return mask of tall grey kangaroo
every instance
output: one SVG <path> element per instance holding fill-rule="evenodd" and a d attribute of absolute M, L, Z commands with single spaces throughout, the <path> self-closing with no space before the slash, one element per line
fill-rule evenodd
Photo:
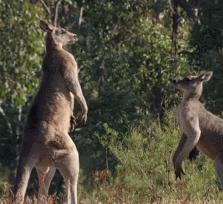
<path fill-rule="evenodd" d="M 213 72 L 208 72 L 195 76 L 188 76 L 182 79 L 173 80 L 177 88 L 183 91 L 183 97 L 181 103 L 178 105 L 176 118 L 179 125 L 182 136 L 178 146 L 173 157 L 173 161 L 176 177 L 177 178 L 181 178 L 181 174 L 184 174 L 183 170 L 181 166 L 184 159 L 195 146 L 202 152 L 214 160 L 215 166 L 216 171 L 220 181 L 220 188 L 223 189 L 223 120 L 205 109 L 205 107 L 200 103 L 199 99 L 202 94 L 203 88 L 203 82 L 209 81 L 212 76 Z"/>
<path fill-rule="evenodd" d="M 48 190 L 56 169 L 62 174 L 65 182 L 67 194 L 66 193 L 65 203 L 70 204 L 77 204 L 77 185 L 79 170 L 79 156 L 76 147 L 68 133 L 70 126 L 70 119 L 73 113 L 74 99 L 78 101 L 81 107 L 81 113 L 79 119 L 86 123 L 88 110 L 87 104 L 83 95 L 78 78 L 78 71 L 77 64 L 72 54 L 63 49 L 63 45 L 74 43 L 77 41 L 76 35 L 67 31 L 62 28 L 55 27 L 41 20 L 40 27 L 46 34 L 46 54 L 42 65 L 43 75 L 39 89 L 35 97 L 30 109 L 24 130 L 23 140 L 17 172 L 15 186 L 15 196 L 14 203 L 19 204 L 23 203 L 31 171 L 35 166 L 38 176 L 39 183 L 38 200 L 38 204 L 43 204 L 47 202 Z"/>

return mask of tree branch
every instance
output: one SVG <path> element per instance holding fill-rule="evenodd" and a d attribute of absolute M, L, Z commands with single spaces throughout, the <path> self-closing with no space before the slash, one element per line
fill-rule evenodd
<path fill-rule="evenodd" d="M 177 51 L 177 37 L 178 31 L 179 21 L 178 6 L 178 1 L 176 0 L 172 0 L 170 6 L 171 6 L 172 16 L 172 41 L 174 48 L 174 54 L 176 57 Z"/>
<path fill-rule="evenodd" d="M 55 7 L 54 20 L 54 26 L 57 26 L 58 14 L 58 10 L 62 0 L 58 0 Z"/>
<path fill-rule="evenodd" d="M 44 0 L 40 0 L 40 1 L 44 8 L 46 12 L 50 15 L 51 14 L 50 10 Z"/>
<path fill-rule="evenodd" d="M 78 24 L 79 29 L 80 27 L 82 22 L 83 12 L 84 8 L 83 10 L 83 6 L 81 6 L 79 17 Z"/>

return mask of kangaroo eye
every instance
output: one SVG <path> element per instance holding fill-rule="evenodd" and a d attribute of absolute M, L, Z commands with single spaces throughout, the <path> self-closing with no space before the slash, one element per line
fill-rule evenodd
<path fill-rule="evenodd" d="M 63 30 L 62 29 L 61 34 L 65 34 L 67 32 Z"/>

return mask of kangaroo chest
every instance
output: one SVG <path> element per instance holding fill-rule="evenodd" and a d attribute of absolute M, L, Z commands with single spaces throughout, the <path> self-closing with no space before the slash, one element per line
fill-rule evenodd
<path fill-rule="evenodd" d="M 184 105 L 180 104 L 177 108 L 176 115 L 176 119 L 178 124 L 180 128 L 180 131 L 183 132 L 184 132 L 184 131 L 186 127 L 186 123 L 185 119 L 186 113 L 188 110 L 186 109 L 189 109 L 182 106 Z"/>
<path fill-rule="evenodd" d="M 196 116 L 197 114 L 196 107 L 195 107 L 191 104 L 181 104 L 177 107 L 176 118 L 177 122 L 180 128 L 180 130 L 181 132 L 186 134 L 187 136 L 190 132 L 192 123 L 193 124 L 196 125 L 195 121 L 197 116 Z"/>

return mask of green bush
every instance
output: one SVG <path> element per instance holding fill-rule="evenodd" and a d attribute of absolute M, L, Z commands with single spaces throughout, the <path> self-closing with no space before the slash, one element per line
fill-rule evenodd
<path fill-rule="evenodd" d="M 169 112 L 166 116 L 163 125 L 157 120 L 151 117 L 146 119 L 137 127 L 132 127 L 125 137 L 123 141 L 112 140 L 109 145 L 110 150 L 120 162 L 116 168 L 116 178 L 113 183 L 116 185 L 120 185 L 126 189 L 133 189 L 139 194 L 146 193 L 149 198 L 155 200 L 166 197 L 180 199 L 186 197 L 193 199 L 221 199 L 223 198 L 218 189 L 218 185 L 213 164 L 213 162 L 203 155 L 200 154 L 197 160 L 192 163 L 188 160 L 184 162 L 184 167 L 186 174 L 181 181 L 176 181 L 172 164 L 172 156 L 176 148 L 180 136 L 174 120 L 173 112 Z"/>

